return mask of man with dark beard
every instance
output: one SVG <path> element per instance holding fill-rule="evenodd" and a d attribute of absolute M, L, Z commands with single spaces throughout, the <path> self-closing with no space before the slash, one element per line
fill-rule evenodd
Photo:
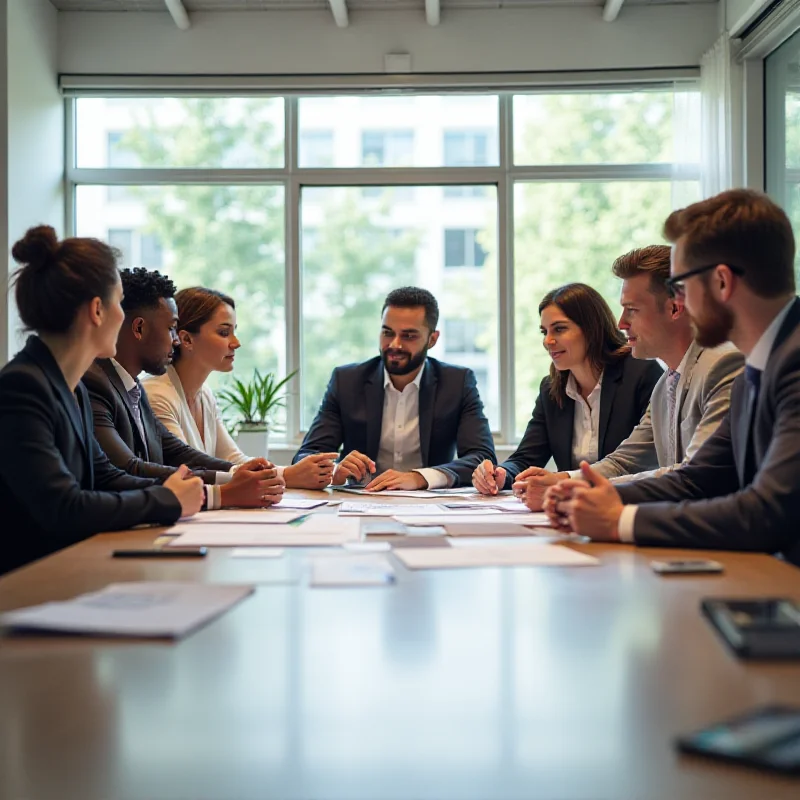
<path fill-rule="evenodd" d="M 428 351 L 438 342 L 438 304 L 431 293 L 413 286 L 392 290 L 383 305 L 379 356 L 362 363 L 335 368 L 318 412 L 293 462 L 313 453 L 343 450 L 332 477 L 332 484 L 357 483 L 371 491 L 436 488 L 469 485 L 474 468 L 484 459 L 495 461 L 492 437 L 472 371 L 428 358 Z"/>
<path fill-rule="evenodd" d="M 729 414 L 685 468 L 664 476 L 616 487 L 586 464 L 581 465 L 584 481 L 566 480 L 547 490 L 544 508 L 556 524 L 601 541 L 618 541 L 645 545 L 757 551 L 780 554 L 800 566 L 800 458 L 800 302 L 796 296 L 794 270 L 795 242 L 787 215 L 765 195 L 749 190 L 731 190 L 672 213 L 665 223 L 665 234 L 673 244 L 671 288 L 683 298 L 694 323 L 696 342 L 710 348 L 729 340 L 745 355 L 745 374 L 734 381 Z"/>

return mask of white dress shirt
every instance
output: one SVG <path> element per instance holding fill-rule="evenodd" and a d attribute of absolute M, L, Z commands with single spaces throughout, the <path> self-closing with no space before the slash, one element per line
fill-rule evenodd
<path fill-rule="evenodd" d="M 602 384 L 602 372 L 595 386 L 585 400 L 581 394 L 574 376 L 570 372 L 565 389 L 566 395 L 575 402 L 573 425 L 572 462 L 576 468 L 583 459 L 591 465 L 598 460 L 599 419 Z"/>
<path fill-rule="evenodd" d="M 762 371 L 766 368 L 775 340 L 784 321 L 795 300 L 794 296 L 776 316 L 756 343 L 752 350 L 745 360 L 746 364 Z M 635 543 L 634 529 L 635 519 L 638 505 L 625 505 L 618 521 L 618 532 L 620 541 L 627 543 Z"/>
<path fill-rule="evenodd" d="M 428 483 L 428 488 L 446 488 L 450 483 L 448 476 L 442 471 L 431 468 L 422 468 L 422 459 L 419 430 L 419 392 L 421 380 L 426 365 L 424 364 L 413 381 L 401 391 L 395 387 L 388 372 L 384 368 L 384 400 L 381 433 L 378 455 L 376 463 L 376 476 L 389 469 L 406 472 L 411 471 L 419 472 Z"/>

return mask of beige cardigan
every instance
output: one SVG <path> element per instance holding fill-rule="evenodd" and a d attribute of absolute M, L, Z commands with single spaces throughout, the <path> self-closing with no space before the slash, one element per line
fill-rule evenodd
<path fill-rule="evenodd" d="M 249 459 L 238 447 L 224 425 L 213 392 L 205 384 L 201 390 L 201 400 L 203 415 L 203 435 L 201 436 L 186 399 L 180 379 L 174 367 L 168 366 L 165 374 L 160 376 L 149 376 L 142 381 L 150 403 L 156 416 L 170 432 L 192 447 L 211 456 L 237 464 L 245 463 Z"/>

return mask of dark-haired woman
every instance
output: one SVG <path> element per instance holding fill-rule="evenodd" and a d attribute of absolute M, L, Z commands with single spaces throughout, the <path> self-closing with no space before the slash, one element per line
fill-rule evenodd
<path fill-rule="evenodd" d="M 533 414 L 519 447 L 505 462 L 496 467 L 488 461 L 482 462 L 473 473 L 473 486 L 484 494 L 494 494 L 501 489 L 510 489 L 515 479 L 527 477 L 522 472 L 529 468 L 543 468 L 552 456 L 560 472 L 577 469 L 583 459 L 592 464 L 614 450 L 629 435 L 646 410 L 654 387 L 663 371 L 656 361 L 634 359 L 607 303 L 593 288 L 581 283 L 571 283 L 549 292 L 538 305 L 544 346 L 552 360 L 549 376 L 542 381 Z"/>
<path fill-rule="evenodd" d="M 31 334 L 24 348 L 0 372 L 0 506 L 4 514 L 3 541 L 0 550 L 0 574 L 35 560 L 101 531 L 124 529 L 143 523 L 170 523 L 199 511 L 204 497 L 200 478 L 188 478 L 185 466 L 164 482 L 130 476 L 112 466 L 94 438 L 91 405 L 80 378 L 96 358 L 115 355 L 117 335 L 124 317 L 121 305 L 122 289 L 114 250 L 96 239 L 70 238 L 60 242 L 51 226 L 40 226 L 29 230 L 12 248 L 13 258 L 22 265 L 16 274 L 16 298 L 20 319 Z"/>
<path fill-rule="evenodd" d="M 223 293 L 202 287 L 192 287 L 179 291 L 175 296 L 179 316 L 178 329 L 180 344 L 173 355 L 173 362 L 164 375 L 146 378 L 143 382 L 153 411 L 170 432 L 195 449 L 214 457 L 239 465 L 250 458 L 239 449 L 224 425 L 213 392 L 205 383 L 213 371 L 228 372 L 233 370 L 236 350 L 241 346 L 236 334 L 236 314 L 234 300 Z M 330 482 L 336 453 L 322 453 L 307 456 L 296 464 L 278 468 L 288 488 L 322 489 Z"/>

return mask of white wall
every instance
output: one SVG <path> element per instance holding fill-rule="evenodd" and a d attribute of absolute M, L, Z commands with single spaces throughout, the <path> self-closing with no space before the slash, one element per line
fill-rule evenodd
<path fill-rule="evenodd" d="M 62 235 L 64 218 L 63 173 L 64 141 L 63 102 L 58 91 L 57 76 L 58 14 L 48 0 L 5 0 L 7 35 L 1 38 L 7 57 L 2 63 L 7 66 L 5 85 L 8 101 L 1 104 L 7 118 L 2 126 L 8 147 L 3 149 L 8 169 L 3 171 L 3 201 L 8 205 L 4 210 L 1 203 L 3 245 L 6 252 L 28 227 L 41 222 L 52 224 Z M 15 313 L 13 299 L 4 305 L 0 362 L 17 351 L 20 343 L 18 336 L 19 323 Z M 10 256 L 5 260 L 10 273 L 16 266 Z"/>
<path fill-rule="evenodd" d="M 440 27 L 427 27 L 422 10 L 374 11 L 352 12 L 350 28 L 337 29 L 328 11 L 193 13 L 191 29 L 180 32 L 166 13 L 61 13 L 59 21 L 59 70 L 64 73 L 117 74 L 335 74 L 383 72 L 383 56 L 389 52 L 410 52 L 413 72 L 485 72 L 694 66 L 717 37 L 719 22 L 716 4 L 710 4 L 624 6 L 616 23 L 603 23 L 600 7 L 544 7 L 528 9 L 455 9 L 444 12 Z"/>
<path fill-rule="evenodd" d="M 725 15 L 724 28 L 734 36 L 740 35 L 743 30 L 755 20 L 757 16 L 769 6 L 772 0 L 722 0 L 721 5 Z"/>

